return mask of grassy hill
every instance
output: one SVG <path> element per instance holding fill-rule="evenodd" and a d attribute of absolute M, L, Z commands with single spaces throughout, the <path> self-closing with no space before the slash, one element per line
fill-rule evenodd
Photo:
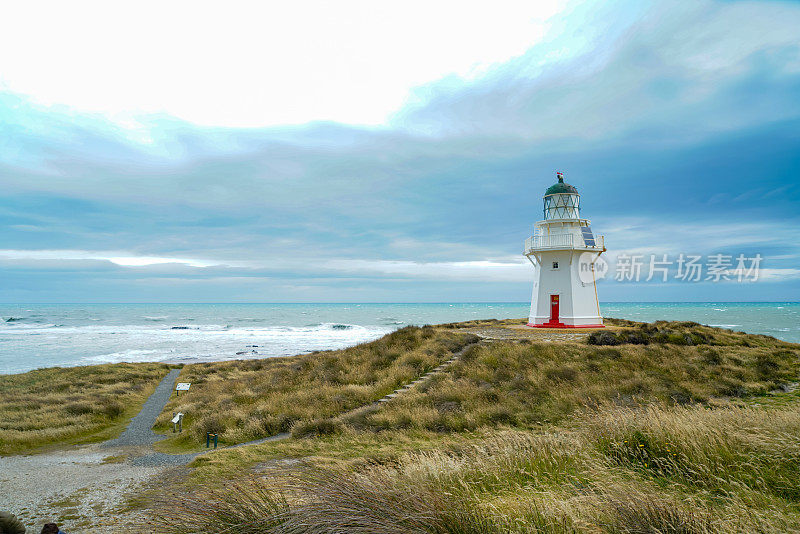
<path fill-rule="evenodd" d="M 137 364 L 124 363 L 68 368 L 47 368 L 14 375 L 0 375 L 0 455 L 34 452 L 65 445 L 101 441 L 118 435 L 170 369 L 167 365 L 155 363 Z"/>
<path fill-rule="evenodd" d="M 183 365 L 180 380 L 193 382 L 191 392 L 172 398 L 156 424 L 169 437 L 156 446 L 166 451 L 203 451 L 205 431 L 219 432 L 221 445 L 239 444 L 279 433 L 290 433 L 289 439 L 214 451 L 197 457 L 185 476 L 162 481 L 129 505 L 148 508 L 160 532 L 250 532 L 491 533 L 510 532 L 711 533 L 800 531 L 800 345 L 686 322 L 639 323 L 610 319 L 608 329 L 593 331 L 554 331 L 525 328 L 523 320 L 493 320 L 401 329 L 377 341 L 342 350 L 318 352 L 289 358 Z M 160 364 L 119 364 L 65 369 L 56 368 L 0 377 L 0 455 L 107 439 L 118 434 L 170 367 Z M 461 358 L 389 402 L 376 405 L 374 401 L 438 367 L 458 352 Z M 172 435 L 167 424 L 173 410 L 185 412 L 184 433 Z"/>
<path fill-rule="evenodd" d="M 398 399 L 380 410 L 352 422 L 357 427 L 371 430 L 417 428 L 443 432 L 473 430 L 487 426 L 505 425 L 526 428 L 545 423 L 560 422 L 580 408 L 610 402 L 627 407 L 653 401 L 679 404 L 706 402 L 711 399 L 763 394 L 798 378 L 798 353 L 782 342 L 762 336 L 730 333 L 689 323 L 662 323 L 590 334 L 586 341 L 558 342 L 524 339 L 513 342 L 495 342 L 476 345 L 448 372 L 411 394 Z M 640 344 L 618 343 L 620 338 L 636 338 Z M 597 346 L 604 341 L 614 346 Z M 689 346 L 684 337 L 695 340 Z"/>
<path fill-rule="evenodd" d="M 185 413 L 184 425 L 189 431 L 179 435 L 173 435 L 158 444 L 159 449 L 167 451 L 201 450 L 205 443 L 206 432 L 217 432 L 222 445 L 236 444 L 288 431 L 300 423 L 329 418 L 374 401 L 445 361 L 452 353 L 477 340 L 475 335 L 430 327 L 420 328 L 412 327 L 401 329 L 373 342 L 342 350 L 317 352 L 295 357 L 186 365 L 182 371 L 179 380 L 193 383 L 190 391 L 172 399 L 158 420 L 156 430 L 166 432 L 171 428 L 170 421 L 173 412 Z"/>
<path fill-rule="evenodd" d="M 648 532 L 774 532 L 800 530 L 800 398 L 793 389 L 800 373 L 800 346 L 773 339 L 674 321 L 643 324 L 616 320 L 604 333 L 558 333 L 524 329 L 515 321 L 485 321 L 402 330 L 370 345 L 272 362 L 252 372 L 243 364 L 209 364 L 198 377 L 214 383 L 217 370 L 228 370 L 224 385 L 213 383 L 214 395 L 183 399 L 188 403 L 208 402 L 227 440 L 234 441 L 261 434 L 244 431 L 233 414 L 244 406 L 247 424 L 258 416 L 267 421 L 288 413 L 293 422 L 272 427 L 272 431 L 294 429 L 293 439 L 212 453 L 198 458 L 188 484 L 176 497 L 161 500 L 160 527 L 171 532 Z M 334 416 L 385 393 L 434 366 L 467 342 L 475 331 L 492 340 L 469 346 L 462 359 L 429 381 L 383 405 L 343 420 Z M 258 399 L 236 403 L 240 390 Z"/>

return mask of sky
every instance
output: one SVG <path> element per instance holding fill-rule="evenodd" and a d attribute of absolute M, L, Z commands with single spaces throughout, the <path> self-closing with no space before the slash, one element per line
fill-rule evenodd
<path fill-rule="evenodd" d="M 597 285 L 601 301 L 800 301 L 800 3 L 787 1 L 583 2 L 560 0 L 549 2 L 319 2 L 20 2 L 0 8 L 0 302 L 457 302 L 529 300 L 534 270 L 522 254 L 523 243 L 542 216 L 542 195 L 559 170 L 581 193 L 582 214 L 605 239 L 610 275 Z M 758 280 L 748 280 L 679 280 L 673 263 L 667 279 L 614 280 L 624 259 L 641 255 L 645 276 L 650 255 L 674 261 L 681 255 L 761 258 Z"/>

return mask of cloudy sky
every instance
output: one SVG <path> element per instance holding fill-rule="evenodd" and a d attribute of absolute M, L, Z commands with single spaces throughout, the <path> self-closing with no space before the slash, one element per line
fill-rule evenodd
<path fill-rule="evenodd" d="M 380 2 L 17 2 L 0 8 L 0 302 L 167 302 L 526 301 L 534 271 L 521 254 L 523 242 L 541 216 L 541 197 L 559 169 L 582 194 L 582 213 L 606 239 L 609 262 L 623 254 L 683 254 L 763 256 L 758 282 L 602 281 L 599 296 L 606 301 L 800 300 L 800 4 L 791 2 L 569 2 L 459 2 Z"/>

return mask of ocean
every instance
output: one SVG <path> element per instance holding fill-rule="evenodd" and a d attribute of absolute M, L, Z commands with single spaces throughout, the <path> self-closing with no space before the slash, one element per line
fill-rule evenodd
<path fill-rule="evenodd" d="M 320 350 L 342 348 L 375 339 L 405 325 L 418 325 L 491 318 L 518 318 L 528 316 L 529 303 L 475 303 L 385 304 L 52 304 L 0 305 L 0 374 L 16 373 L 43 367 L 88 365 L 104 363 L 157 361 L 176 362 L 209 361 L 286 356 Z M 720 327 L 770 335 L 789 341 L 800 342 L 800 303 L 615 303 L 600 304 L 604 316 L 649 321 L 660 319 L 689 320 Z"/>

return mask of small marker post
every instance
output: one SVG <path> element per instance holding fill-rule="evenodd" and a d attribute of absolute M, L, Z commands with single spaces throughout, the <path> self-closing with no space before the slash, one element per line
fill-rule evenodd
<path fill-rule="evenodd" d="M 178 432 L 182 432 L 182 425 L 183 413 L 179 412 L 177 413 L 173 412 L 173 417 L 171 421 L 173 425 L 173 433 L 176 433 L 176 427 Z"/>

